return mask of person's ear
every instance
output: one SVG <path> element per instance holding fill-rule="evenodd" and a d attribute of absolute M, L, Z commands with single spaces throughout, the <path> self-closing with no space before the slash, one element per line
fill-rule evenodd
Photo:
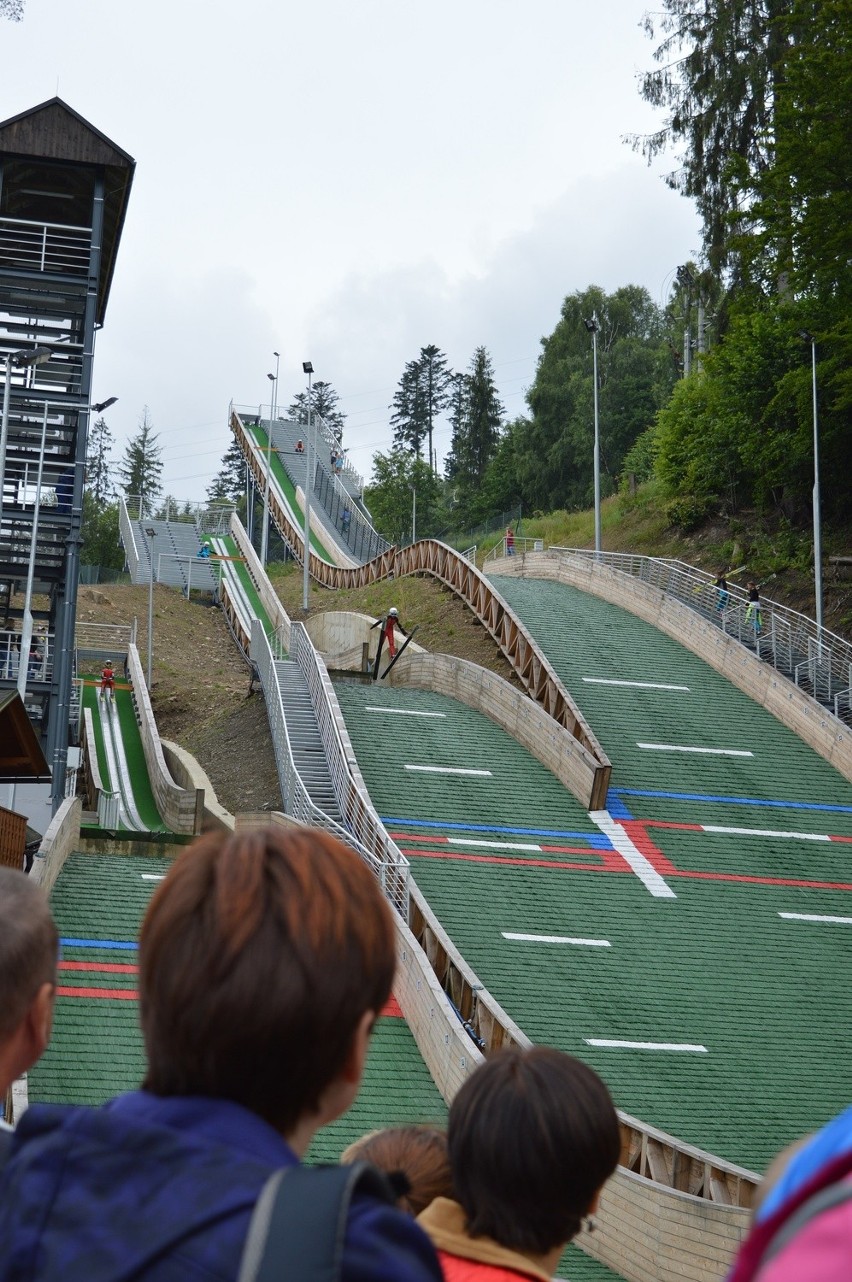
<path fill-rule="evenodd" d="M 364 1072 L 371 1034 L 376 1020 L 375 1011 L 365 1011 L 353 1034 L 349 1049 L 341 1071 L 341 1077 L 347 1083 L 356 1087 L 359 1085 Z"/>
<path fill-rule="evenodd" d="M 40 1057 L 49 1043 L 52 1030 L 56 986 L 51 982 L 45 982 L 39 989 L 30 1007 L 27 1018 L 31 1043 L 35 1052 L 36 1058 Z"/>

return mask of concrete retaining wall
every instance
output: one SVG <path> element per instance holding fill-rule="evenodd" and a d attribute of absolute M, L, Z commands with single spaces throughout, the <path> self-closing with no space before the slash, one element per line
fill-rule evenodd
<path fill-rule="evenodd" d="M 133 690 L 145 758 L 154 797 L 160 814 L 170 830 L 177 833 L 198 833 L 201 829 L 205 796 L 202 789 L 183 789 L 176 784 L 167 769 L 137 648 L 133 643 L 128 646 L 128 674 Z"/>
<path fill-rule="evenodd" d="M 310 616 L 306 621 L 306 629 L 313 644 L 322 655 L 327 665 L 336 668 L 347 668 L 360 671 L 362 648 L 365 642 L 369 644 L 374 657 L 376 649 L 379 629 L 372 629 L 376 617 L 361 613 L 344 611 L 324 611 Z M 425 649 L 412 641 L 405 654 L 426 653 Z M 397 634 L 400 646 L 405 638 Z"/>
<path fill-rule="evenodd" d="M 471 662 L 444 654 L 409 655 L 408 650 L 386 679 L 389 684 L 425 689 L 450 696 L 486 715 L 502 727 L 555 775 L 588 809 L 591 805 L 598 764 L 576 738 L 527 695 L 496 674 Z"/>
<path fill-rule="evenodd" d="M 847 779 L 852 781 L 852 733 L 815 700 L 753 654 L 736 639 L 722 632 L 687 606 L 636 577 L 585 557 L 573 557 L 546 552 L 489 562 L 488 571 L 497 575 L 550 579 L 568 584 L 622 607 L 664 632 L 709 664 L 798 735 Z"/>
<path fill-rule="evenodd" d="M 219 829 L 233 830 L 235 826 L 235 817 L 220 805 L 211 781 L 194 756 L 175 742 L 164 740 L 160 740 L 166 765 L 172 777 L 181 788 L 194 791 L 200 790 L 204 793 L 202 830 Z"/>
<path fill-rule="evenodd" d="M 82 803 L 79 798 L 67 798 L 61 805 L 48 826 L 36 855 L 30 875 L 42 886 L 46 893 L 50 893 L 69 854 L 79 848 Z"/>

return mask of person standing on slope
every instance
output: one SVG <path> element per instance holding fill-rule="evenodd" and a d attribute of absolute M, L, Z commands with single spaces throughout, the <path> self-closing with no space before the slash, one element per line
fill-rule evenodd
<path fill-rule="evenodd" d="M 400 622 L 397 607 L 391 607 L 384 618 L 380 618 L 371 626 L 371 630 L 380 626 L 382 630 L 380 635 L 386 640 L 391 660 L 395 657 L 396 652 L 394 631 L 397 627 L 406 638 L 410 635 Z"/>

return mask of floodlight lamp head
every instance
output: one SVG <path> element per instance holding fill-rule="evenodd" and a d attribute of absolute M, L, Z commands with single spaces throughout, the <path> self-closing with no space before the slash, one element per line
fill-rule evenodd
<path fill-rule="evenodd" d="M 275 380 L 275 375 L 271 373 L 267 374 L 268 379 L 274 382 Z"/>
<path fill-rule="evenodd" d="M 584 318 L 583 322 L 588 332 L 593 333 L 597 333 L 599 327 L 596 315 L 593 315 L 592 319 L 590 320 Z"/>
<path fill-rule="evenodd" d="M 13 364 L 17 367 L 23 367 L 39 365 L 44 363 L 52 357 L 52 349 L 43 346 L 39 346 L 33 349 L 19 351 L 13 354 L 11 358 Z"/>
<path fill-rule="evenodd" d="M 156 530 L 152 527 L 146 527 L 145 532 L 148 537 L 152 539 L 156 537 Z"/>
<path fill-rule="evenodd" d="M 809 332 L 805 330 L 801 330 L 797 332 L 800 339 L 804 342 L 808 343 L 812 343 L 815 341 L 813 335 Z"/>
<path fill-rule="evenodd" d="M 303 372 L 306 374 L 312 375 L 314 371 L 313 366 L 311 361 L 305 361 L 302 366 L 303 368 Z"/>
<path fill-rule="evenodd" d="M 91 406 L 91 410 L 96 413 L 101 413 L 117 402 L 118 398 L 113 396 L 102 402 L 96 403 Z"/>

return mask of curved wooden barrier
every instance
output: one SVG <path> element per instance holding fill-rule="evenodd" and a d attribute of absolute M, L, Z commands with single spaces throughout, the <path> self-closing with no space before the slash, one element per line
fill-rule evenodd
<path fill-rule="evenodd" d="M 584 799 L 591 809 L 605 809 L 612 764 L 559 678 L 517 615 L 478 568 L 447 545 L 435 540 L 422 540 L 404 549 L 391 548 L 377 558 L 354 569 L 340 569 L 310 552 L 309 571 L 316 582 L 331 589 L 361 587 L 385 579 L 420 573 L 437 579 L 461 598 L 483 624 L 513 668 L 527 693 L 579 741 L 595 761 L 595 775 L 589 799 Z M 303 559 L 303 537 L 284 510 L 274 490 L 270 490 L 270 515 L 297 560 Z M 231 427 L 258 484 L 263 486 L 266 478 L 254 448 L 238 414 L 232 409 Z"/>

